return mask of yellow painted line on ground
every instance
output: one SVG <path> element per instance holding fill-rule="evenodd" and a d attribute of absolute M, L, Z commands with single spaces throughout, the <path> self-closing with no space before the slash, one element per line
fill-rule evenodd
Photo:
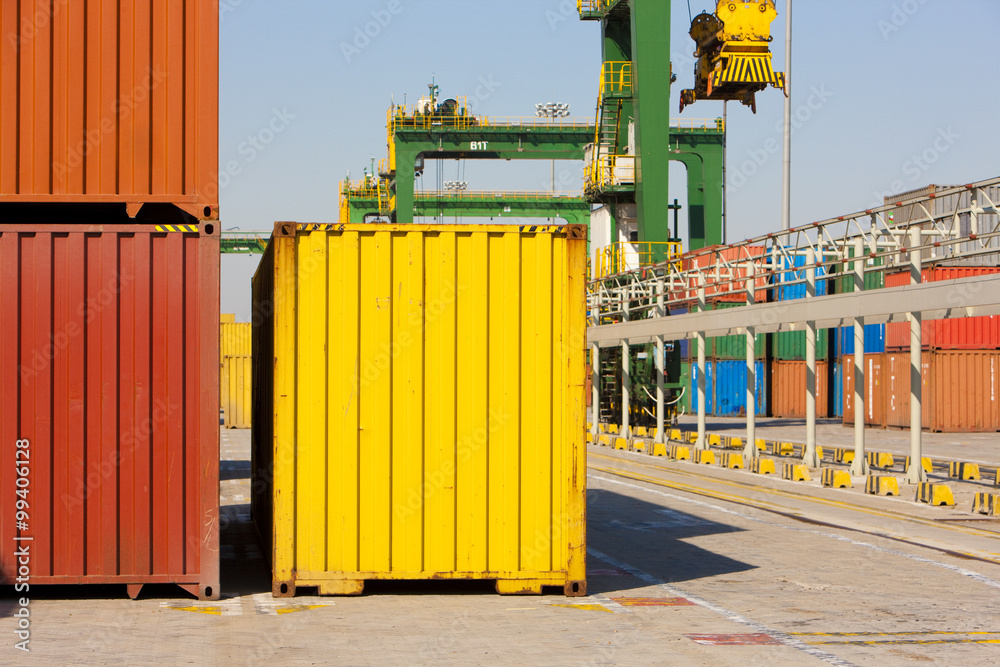
<path fill-rule="evenodd" d="M 599 604 L 552 604 L 548 606 L 592 611 L 601 611 L 611 613 L 611 610 Z"/>
<path fill-rule="evenodd" d="M 291 605 L 275 608 L 278 615 L 294 613 L 304 611 L 309 611 L 314 609 L 327 607 L 331 605 L 319 604 L 312 605 Z"/>
<path fill-rule="evenodd" d="M 737 488 L 744 490 L 751 489 L 760 493 L 791 499 L 807 501 L 836 508 L 850 510 L 873 516 L 903 520 L 970 535 L 1000 539 L 1000 533 L 973 528 L 947 524 L 887 510 L 876 510 L 846 502 L 799 494 L 743 483 L 720 479 L 684 470 L 678 470 L 648 463 L 588 452 L 588 458 L 598 458 L 660 470 L 668 473 L 693 477 L 721 485 Z M 602 469 L 590 466 L 603 472 L 622 472 L 609 469 Z M 711 497 L 723 497 L 713 493 Z M 746 501 L 742 496 L 734 496 Z M 762 503 L 765 501 L 750 501 Z M 772 508 L 781 506 L 771 505 Z"/>
<path fill-rule="evenodd" d="M 179 606 L 169 606 L 165 608 L 177 611 L 181 611 L 221 616 L 222 611 L 221 608 L 216 606 L 212 607 Z"/>

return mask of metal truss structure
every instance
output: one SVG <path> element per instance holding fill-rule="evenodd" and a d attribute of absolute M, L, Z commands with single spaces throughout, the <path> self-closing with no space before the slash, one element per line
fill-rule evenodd
<path fill-rule="evenodd" d="M 921 465 L 921 320 L 1000 314 L 1000 274 L 921 284 L 922 268 L 931 265 L 1000 265 L 1000 177 L 957 187 L 945 188 L 903 201 L 754 238 L 733 245 L 712 247 L 684 255 L 681 262 L 666 262 L 591 282 L 587 301 L 590 320 L 588 335 L 595 369 L 600 369 L 600 348 L 657 343 L 657 442 L 664 438 L 663 348 L 665 341 L 692 338 L 699 341 L 699 448 L 708 448 L 705 436 L 705 337 L 723 335 L 747 336 L 747 405 L 756 405 L 755 336 L 759 333 L 806 330 L 807 420 L 805 464 L 818 466 L 815 437 L 816 330 L 853 325 L 855 334 L 855 475 L 868 473 L 864 453 L 864 324 L 909 321 L 911 334 L 911 412 L 911 463 L 906 480 L 911 483 L 927 479 Z M 910 272 L 910 286 L 865 291 L 865 272 Z M 745 457 L 757 457 L 754 410 L 748 410 Z M 629 435 L 628 370 L 623 373 L 622 429 Z M 706 303 L 713 298 L 739 299 L 744 307 L 706 311 Z M 823 283 L 853 286 L 853 290 L 826 290 L 819 286 Z M 599 405 L 599 378 L 594 377 L 594 405 Z M 670 316 L 671 308 L 690 308 L 690 314 Z"/>

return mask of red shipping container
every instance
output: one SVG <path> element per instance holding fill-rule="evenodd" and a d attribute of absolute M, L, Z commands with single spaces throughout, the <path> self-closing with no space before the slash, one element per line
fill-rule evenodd
<path fill-rule="evenodd" d="M 924 350 L 933 349 L 973 350 L 1000 349 L 1000 316 L 983 316 L 981 317 L 957 318 L 938 320 L 930 320 L 922 322 L 922 345 Z M 922 270 L 922 282 L 933 282 L 966 278 L 983 275 L 991 275 L 1000 272 L 1000 267 L 936 267 Z M 886 330 L 886 346 L 888 350 L 910 351 L 910 322 L 888 323 Z M 901 287 L 911 284 L 909 271 L 886 275 L 886 288 Z"/>
<path fill-rule="evenodd" d="M 706 298 L 718 301 L 746 302 L 746 282 L 749 257 L 761 259 L 754 262 L 760 272 L 765 260 L 765 246 L 724 246 L 718 245 L 685 254 L 682 258 L 682 267 L 684 271 L 700 268 L 706 269 Z M 755 285 L 763 289 L 755 291 L 755 299 L 757 303 L 767 301 L 767 278 L 756 278 Z M 697 299 L 699 286 L 696 279 L 692 278 L 690 285 L 692 291 L 686 293 L 686 299 Z"/>
<path fill-rule="evenodd" d="M 16 546 L 31 545 L 31 584 L 126 584 L 133 598 L 144 583 L 176 583 L 205 600 L 219 597 L 219 234 L 212 223 L 180 229 L 141 225 L 29 224 L 0 225 L 0 456 L 0 508 L 0 585 L 12 585 L 17 575 Z M 14 466 L 16 451 L 28 451 L 28 519 L 20 527 L 13 510 L 18 482 Z M 21 440 L 30 441 L 30 450 L 16 447 Z M 34 538 L 29 542 L 14 542 L 18 535 Z"/>
<path fill-rule="evenodd" d="M 884 354 L 864 354 L 865 412 L 865 424 L 869 426 L 885 427 L 885 411 L 884 404 L 885 396 L 883 374 Z M 855 390 L 854 361 L 853 356 L 843 356 L 840 361 L 843 367 L 843 413 L 843 424 L 854 426 L 854 394 Z"/>
<path fill-rule="evenodd" d="M 200 219 L 218 216 L 219 0 L 92 0 L 88 2 L 39 0 L 4 0 L 0 6 L 0 143 L 0 200 L 8 202 L 47 203 L 125 203 L 133 216 L 143 203 L 173 204 Z"/>
<path fill-rule="evenodd" d="M 782 418 L 806 418 L 806 380 L 807 370 L 805 361 L 782 361 L 774 360 L 771 367 L 772 386 L 771 401 L 771 416 Z M 829 406 L 827 386 L 828 378 L 828 364 L 824 360 L 816 364 L 817 386 L 816 403 L 817 417 L 824 418 L 829 414 Z"/>

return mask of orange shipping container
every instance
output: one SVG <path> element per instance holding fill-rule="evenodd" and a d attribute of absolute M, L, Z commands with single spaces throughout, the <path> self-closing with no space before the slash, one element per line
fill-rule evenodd
<path fill-rule="evenodd" d="M 89 2 L 37 0 L 4 0 L 0 6 L 0 153 L 0 201 L 34 203 L 125 203 L 133 218 L 143 203 L 172 204 L 200 219 L 218 217 L 218 2 L 214 0 L 95 0 Z"/>
<path fill-rule="evenodd" d="M 890 353 L 885 354 L 884 386 L 885 392 L 884 404 L 886 409 L 885 414 L 885 425 L 889 427 L 909 428 L 911 424 L 911 385 L 910 353 Z M 932 429 L 932 408 L 936 403 L 931 381 L 931 353 L 925 351 L 922 355 L 922 429 Z M 957 385 L 950 393 L 959 393 Z"/>
<path fill-rule="evenodd" d="M 922 422 L 923 428 L 938 432 L 1000 432 L 1000 399 L 997 394 L 998 382 L 1000 378 L 1000 351 L 936 351 L 923 353 L 923 403 Z M 886 354 L 888 381 L 885 385 L 888 426 L 908 428 L 910 420 L 910 357 L 909 353 Z"/>
<path fill-rule="evenodd" d="M 865 407 L 865 424 L 870 426 L 885 427 L 885 412 L 883 403 L 885 396 L 882 372 L 885 354 L 866 354 L 864 359 Z M 843 403 L 844 412 L 843 421 L 844 425 L 854 425 L 854 394 L 855 390 L 854 367 L 854 356 L 843 356 L 840 361 L 843 367 L 843 386 L 844 390 Z"/>
<path fill-rule="evenodd" d="M 806 418 L 806 361 L 772 361 L 771 373 L 772 377 L 772 406 L 771 413 L 772 417 L 791 418 Z M 829 413 L 829 406 L 827 386 L 828 378 L 828 364 L 824 361 L 816 364 L 817 384 L 817 395 L 816 408 L 818 417 L 826 417 Z"/>

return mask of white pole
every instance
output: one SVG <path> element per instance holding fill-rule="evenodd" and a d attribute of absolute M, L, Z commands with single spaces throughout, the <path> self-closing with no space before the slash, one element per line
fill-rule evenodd
<path fill-rule="evenodd" d="M 791 121 L 792 109 L 790 93 L 790 85 L 792 70 L 792 0 L 788 0 L 786 7 L 786 37 L 785 70 L 785 90 L 786 96 L 784 106 L 784 150 L 783 195 L 782 230 L 790 230 L 791 182 Z"/>

